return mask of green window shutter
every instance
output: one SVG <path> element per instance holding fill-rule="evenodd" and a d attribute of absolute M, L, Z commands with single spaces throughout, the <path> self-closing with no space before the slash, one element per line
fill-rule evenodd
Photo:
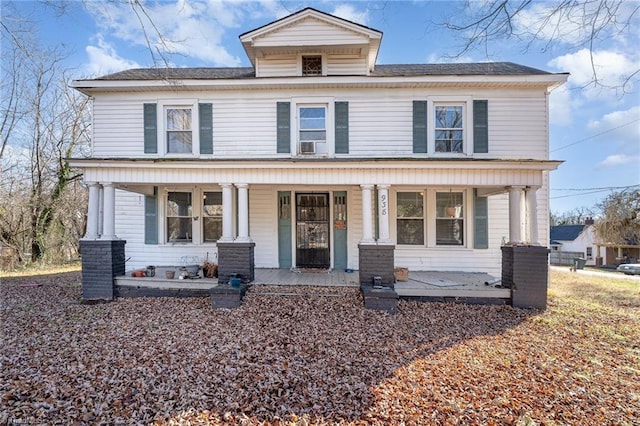
<path fill-rule="evenodd" d="M 427 153 L 427 101 L 413 101 L 413 153 Z"/>
<path fill-rule="evenodd" d="M 478 197 L 477 193 L 477 189 L 474 189 L 474 248 L 479 249 L 488 249 L 488 201 L 487 197 Z"/>
<path fill-rule="evenodd" d="M 474 141 L 474 153 L 488 153 L 488 100 L 473 100 L 473 119 Z"/>
<path fill-rule="evenodd" d="M 154 186 L 154 195 L 145 195 L 145 222 L 144 226 L 145 234 L 145 244 L 158 244 L 158 188 Z"/>
<path fill-rule="evenodd" d="M 349 115 L 348 102 L 335 102 L 335 153 L 345 154 L 349 153 Z"/>
<path fill-rule="evenodd" d="M 290 116 L 290 102 L 277 102 L 277 153 L 291 153 Z"/>
<path fill-rule="evenodd" d="M 157 153 L 157 107 L 155 103 L 144 103 L 144 153 Z"/>
<path fill-rule="evenodd" d="M 213 130 L 212 107 L 212 103 L 201 103 L 198 105 L 199 117 L 199 128 L 200 150 L 200 154 L 213 154 Z"/>

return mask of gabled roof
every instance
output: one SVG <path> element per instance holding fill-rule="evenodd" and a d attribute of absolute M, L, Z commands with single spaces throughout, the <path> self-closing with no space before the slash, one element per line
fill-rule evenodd
<path fill-rule="evenodd" d="M 329 52 L 337 48 L 343 53 L 357 54 L 366 57 L 370 71 L 374 68 L 382 37 L 382 32 L 348 20 L 331 15 L 313 8 L 308 7 L 297 12 L 253 30 L 244 33 L 239 36 L 241 42 L 251 62 L 255 66 L 257 57 L 275 53 L 300 53 L 311 50 L 319 50 L 325 52 Z M 312 33 L 314 37 L 307 37 L 308 33 Z M 324 33 L 319 30 L 324 29 Z"/>
<path fill-rule="evenodd" d="M 562 241 L 574 241 L 580 234 L 584 229 L 586 225 L 582 224 L 583 225 L 558 225 L 550 227 L 550 236 L 551 244 L 558 244 Z"/>

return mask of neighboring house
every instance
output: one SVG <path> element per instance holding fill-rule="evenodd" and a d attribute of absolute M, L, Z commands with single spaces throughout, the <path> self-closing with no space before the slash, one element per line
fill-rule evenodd
<path fill-rule="evenodd" d="M 253 268 L 312 268 L 359 269 L 361 282 L 382 273 L 384 282 L 392 281 L 394 264 L 416 271 L 481 271 L 501 276 L 504 246 L 548 245 L 548 174 L 561 163 L 548 159 L 549 92 L 565 82 L 568 74 L 555 74 L 512 63 L 376 64 L 382 32 L 308 8 L 239 36 L 253 67 L 218 68 L 133 69 L 90 80 L 75 80 L 72 87 L 93 98 L 93 141 L 91 158 L 71 159 L 71 166 L 82 169 L 90 194 L 87 234 L 83 240 L 83 259 L 88 265 L 102 241 L 114 259 L 126 251 L 127 269 L 153 264 L 177 264 L 184 255 L 218 260 L 221 283 L 238 267 L 246 282 L 253 278 Z M 121 265 L 100 274 L 87 266 L 85 281 L 123 272 Z"/>
<path fill-rule="evenodd" d="M 596 261 L 597 249 L 593 221 L 587 221 L 587 223 L 580 225 L 563 225 L 551 226 L 550 231 L 551 264 L 572 264 L 574 256 L 586 259 L 586 265 L 595 265 Z"/>

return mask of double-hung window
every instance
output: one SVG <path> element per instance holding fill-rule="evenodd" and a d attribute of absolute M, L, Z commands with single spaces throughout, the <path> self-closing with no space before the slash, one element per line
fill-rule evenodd
<path fill-rule="evenodd" d="M 448 246 L 455 245 L 464 245 L 464 192 L 453 192 L 436 192 L 436 245 L 444 245 Z"/>
<path fill-rule="evenodd" d="M 203 209 L 202 213 L 203 221 L 202 225 L 203 227 L 203 242 L 216 242 L 222 235 L 222 192 L 203 192 Z"/>
<path fill-rule="evenodd" d="M 193 153 L 192 111 L 192 107 L 176 107 L 172 106 L 165 108 L 166 138 L 166 147 L 167 153 Z"/>
<path fill-rule="evenodd" d="M 193 217 L 192 192 L 167 192 L 166 217 L 166 233 L 168 242 L 193 242 L 193 231 L 192 227 Z"/>
<path fill-rule="evenodd" d="M 402 245 L 424 245 L 424 193 L 420 192 L 399 192 L 397 195 L 397 244 Z"/>
<path fill-rule="evenodd" d="M 462 153 L 464 149 L 464 108 L 462 104 L 435 104 L 434 108 L 435 138 L 434 136 L 435 146 L 435 152 L 440 153 Z"/>
<path fill-rule="evenodd" d="M 311 154 L 326 151 L 326 148 L 320 148 L 317 144 L 324 144 L 327 139 L 327 106 L 300 106 L 298 110 L 299 116 L 298 124 L 299 142 L 299 153 L 304 154 Z"/>

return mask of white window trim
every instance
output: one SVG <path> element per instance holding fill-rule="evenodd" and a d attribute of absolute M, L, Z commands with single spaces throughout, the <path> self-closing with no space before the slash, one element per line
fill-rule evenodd
<path fill-rule="evenodd" d="M 290 113 L 291 114 L 290 121 L 291 124 L 290 135 L 291 144 L 290 151 L 291 156 L 299 156 L 298 152 L 299 140 L 299 107 L 315 107 L 322 106 L 326 108 L 326 119 L 325 123 L 326 129 L 326 142 L 327 154 L 316 154 L 316 156 L 321 155 L 331 157 L 335 156 L 335 129 L 334 120 L 335 112 L 334 97 L 300 97 L 290 99 L 291 104 Z"/>
<path fill-rule="evenodd" d="M 437 188 L 430 188 L 426 190 L 426 200 L 427 206 L 426 210 L 427 230 L 427 246 L 442 249 L 453 249 L 468 248 L 472 247 L 470 239 L 473 234 L 472 221 L 473 216 L 472 207 L 472 197 L 473 191 L 466 188 L 435 187 Z M 450 191 L 463 193 L 463 212 L 462 219 L 464 224 L 463 245 L 438 245 L 436 242 L 436 222 L 437 218 L 436 205 L 436 193 L 449 193 Z"/>
<path fill-rule="evenodd" d="M 302 73 L 302 60 L 303 56 L 320 56 L 322 63 L 322 76 L 327 76 L 327 61 L 326 54 L 319 52 L 306 52 L 304 53 L 298 53 L 296 60 L 296 75 L 304 77 L 318 77 L 316 76 L 304 76 Z"/>
<path fill-rule="evenodd" d="M 427 131 L 428 153 L 433 156 L 438 157 L 456 157 L 473 155 L 473 98 L 469 96 L 435 96 L 427 98 Z M 461 153 L 449 152 L 435 152 L 435 107 L 440 105 L 463 106 L 463 149 Z"/>
<path fill-rule="evenodd" d="M 160 189 L 162 194 L 158 208 L 158 241 L 167 246 L 201 245 L 208 246 L 216 246 L 218 242 L 204 242 L 203 227 L 203 206 L 202 199 L 204 192 L 222 192 L 221 186 L 205 186 L 207 187 L 191 186 L 187 187 L 181 186 L 167 186 Z M 174 242 L 168 241 L 167 230 L 167 212 L 168 192 L 190 192 L 192 197 L 192 242 Z M 233 201 L 234 218 L 235 216 L 235 195 Z M 234 220 L 234 230 L 235 228 L 235 218 Z"/>
<path fill-rule="evenodd" d="M 166 99 L 157 101 L 157 122 L 161 124 L 157 126 L 158 155 L 171 157 L 184 158 L 192 157 L 198 155 L 200 151 L 199 130 L 199 120 L 198 99 Z M 166 108 L 191 108 L 192 114 L 192 153 L 169 153 L 168 150 L 166 133 L 167 135 Z"/>

